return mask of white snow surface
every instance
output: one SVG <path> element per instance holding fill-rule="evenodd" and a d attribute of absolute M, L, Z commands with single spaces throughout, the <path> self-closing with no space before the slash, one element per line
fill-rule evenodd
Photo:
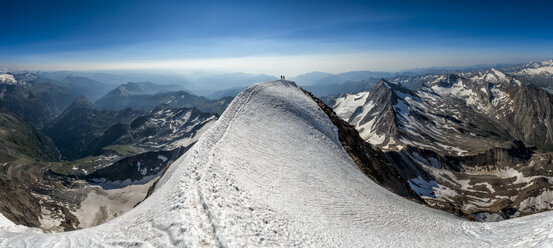
<path fill-rule="evenodd" d="M 337 98 L 334 109 L 339 116 L 342 116 L 348 119 L 354 114 L 357 108 L 361 107 L 366 104 L 366 100 L 371 92 L 366 91 L 355 94 L 349 94 L 342 97 Z"/>
<path fill-rule="evenodd" d="M 12 74 L 2 73 L 4 74 L 0 74 L 0 83 L 12 84 L 16 84 L 17 82 L 13 75 Z"/>
<path fill-rule="evenodd" d="M 546 74 L 553 74 L 553 66 L 543 66 L 545 67 L 532 68 L 528 68 L 521 70 L 521 74 L 522 73 L 533 75 L 545 73 Z"/>
<path fill-rule="evenodd" d="M 186 154 L 177 160 L 160 180 L 154 193 L 134 209 L 107 223 L 83 230 L 51 234 L 34 234 L 0 231 L 0 247 L 247 247 L 472 247 L 551 246 L 553 239 L 553 213 L 544 213 L 495 223 L 481 223 L 462 220 L 450 214 L 414 203 L 384 189 L 366 177 L 352 161 L 340 145 L 336 128 L 314 102 L 289 81 L 273 81 L 254 85 L 237 96 L 221 117 Z"/>
<path fill-rule="evenodd" d="M 22 225 L 18 225 L 12 222 L 8 219 L 2 214 L 0 212 L 0 232 L 3 231 L 18 232 L 37 233 L 41 233 L 42 231 L 41 229 L 37 228 L 30 228 Z"/>

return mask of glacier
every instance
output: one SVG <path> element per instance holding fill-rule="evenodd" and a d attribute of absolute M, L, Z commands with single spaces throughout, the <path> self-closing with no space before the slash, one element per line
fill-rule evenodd
<path fill-rule="evenodd" d="M 499 247 L 551 247 L 553 243 L 553 213 L 547 212 L 500 222 L 484 223 L 466 221 L 445 212 L 433 209 L 405 199 L 379 186 L 362 173 L 341 146 L 336 128 L 316 103 L 292 82 L 279 80 L 252 85 L 236 97 L 218 121 L 209 128 L 189 151 L 170 166 L 157 185 L 153 194 L 132 210 L 109 222 L 95 227 L 63 233 L 43 234 L 0 228 L 0 247 L 281 247 L 472 247 L 476 246 Z"/>

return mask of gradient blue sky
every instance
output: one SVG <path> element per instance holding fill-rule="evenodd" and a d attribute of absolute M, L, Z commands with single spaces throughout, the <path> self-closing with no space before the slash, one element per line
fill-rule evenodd
<path fill-rule="evenodd" d="M 461 1 L 454 3 L 447 1 L 186 1 L 126 1 L 120 0 L 102 1 L 41 1 L 2 1 L 0 49 L 0 65 L 12 68 L 97 70 L 112 69 L 152 69 L 184 72 L 201 70 L 216 71 L 235 71 L 276 74 L 285 73 L 293 75 L 313 71 L 338 72 L 356 70 L 379 70 L 394 71 L 418 67 L 441 66 L 458 66 L 495 63 L 514 63 L 553 58 L 553 22 L 551 1 Z"/>

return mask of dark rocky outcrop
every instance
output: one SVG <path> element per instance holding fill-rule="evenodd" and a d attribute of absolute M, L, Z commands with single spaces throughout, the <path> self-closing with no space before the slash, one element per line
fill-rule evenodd
<path fill-rule="evenodd" d="M 327 115 L 333 123 L 338 129 L 339 138 L 345 151 L 349 154 L 352 159 L 362 172 L 378 184 L 391 191 L 406 198 L 418 202 L 425 203 L 410 187 L 406 180 L 402 178 L 395 167 L 388 162 L 384 153 L 374 148 L 360 137 L 358 131 L 350 124 L 338 117 L 335 112 L 322 101 L 309 92 L 304 90 L 304 93 L 311 97 Z"/>
<path fill-rule="evenodd" d="M 95 107 L 101 110 L 119 110 L 127 108 L 150 111 L 162 104 L 168 104 L 174 108 L 187 108 L 196 107 L 204 112 L 221 114 L 234 97 L 224 97 L 218 100 L 214 100 L 201 96 L 197 96 L 186 91 L 180 90 L 174 85 L 161 85 L 153 84 L 148 82 L 136 83 L 129 82 L 113 90 L 94 103 Z"/>
<path fill-rule="evenodd" d="M 28 158 L 45 161 L 55 161 L 60 158 L 60 154 L 52 140 L 33 127 L 33 126 L 6 110 L 2 109 L 0 112 L 0 162 L 7 162 L 26 157 Z"/>
<path fill-rule="evenodd" d="M 84 97 L 79 97 L 54 121 L 48 124 L 43 130 L 54 142 L 60 150 L 65 160 L 74 160 L 97 153 L 101 147 L 118 138 L 121 134 L 121 130 L 125 126 L 117 126 L 110 129 L 113 126 L 119 124 L 128 124 L 135 118 L 144 114 L 144 111 L 135 111 L 130 109 L 126 109 L 119 111 L 107 110 L 101 111 L 94 109 L 94 106 Z M 107 130 L 108 132 L 104 135 Z"/>
<path fill-rule="evenodd" d="M 133 181 L 138 181 L 148 176 L 157 175 L 164 170 L 166 166 L 177 159 L 189 149 L 192 145 L 180 148 L 169 151 L 164 151 L 148 152 L 122 159 L 109 166 L 105 167 L 83 177 L 83 179 L 89 180 L 93 183 L 99 179 L 104 179 L 111 182 L 128 180 Z"/>
<path fill-rule="evenodd" d="M 0 174 L 0 212 L 8 219 L 14 223 L 31 227 L 40 227 L 39 219 L 41 215 L 41 208 L 39 203 L 39 199 L 32 195 L 29 190 L 15 183 L 4 176 Z"/>

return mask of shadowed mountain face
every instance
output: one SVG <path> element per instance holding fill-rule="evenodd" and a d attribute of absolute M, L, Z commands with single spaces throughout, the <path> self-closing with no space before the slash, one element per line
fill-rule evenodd
<path fill-rule="evenodd" d="M 67 76 L 60 79 L 56 80 L 56 84 L 69 89 L 71 92 L 75 92 L 75 94 L 82 95 L 91 100 L 91 101 L 95 101 L 104 95 L 111 90 L 113 86 L 96 81 L 85 77 L 73 76 Z"/>
<path fill-rule="evenodd" d="M 401 177 L 394 165 L 386 160 L 386 154 L 365 141 L 360 137 L 358 131 L 350 124 L 339 117 L 329 106 L 309 92 L 304 90 L 305 93 L 312 98 L 331 120 L 334 125 L 338 128 L 338 135 L 344 149 L 349 155 L 362 172 L 374 181 L 393 192 L 408 199 L 422 203 L 424 202 L 410 187 L 406 179 Z"/>
<path fill-rule="evenodd" d="M 32 185 L 43 178 L 32 175 L 35 171 L 40 170 L 43 164 L 55 162 L 60 159 L 60 153 L 57 149 L 52 140 L 28 123 L 6 110 L 0 110 L 0 212 L 4 217 L 17 224 L 33 227 L 41 227 L 40 221 L 42 217 L 41 204 L 40 200 L 34 193 L 32 189 Z"/>
<path fill-rule="evenodd" d="M 113 136 L 118 132 L 125 132 L 116 127 L 110 128 L 119 123 L 129 123 L 135 118 L 145 113 L 144 112 L 127 109 L 121 111 L 107 110 L 101 111 L 94 109 L 94 106 L 84 97 L 79 97 L 54 121 L 46 126 L 42 131 L 51 138 L 60 150 L 64 159 L 68 160 L 72 160 L 91 155 L 101 148 L 102 137 L 108 129 Z"/>
<path fill-rule="evenodd" d="M 207 96 L 206 97 L 210 99 L 215 100 L 227 97 L 234 97 L 247 88 L 247 87 L 243 86 L 245 87 L 235 87 L 227 89 L 221 90 L 216 91 L 212 93 Z"/>
<path fill-rule="evenodd" d="M 434 76 L 415 92 L 400 85 L 383 80 L 370 91 L 344 96 L 336 99 L 334 107 L 336 113 L 356 127 L 363 139 L 387 152 L 389 159 L 398 169 L 403 178 L 408 180 L 412 188 L 430 204 L 467 217 L 482 220 L 494 220 L 543 211 L 552 207 L 535 203 L 543 200 L 550 201 L 549 190 L 553 188 L 551 174 L 547 168 L 551 165 L 550 159 L 553 149 L 553 96 L 531 84 L 526 78 L 492 69 L 488 71 Z"/>
<path fill-rule="evenodd" d="M 140 110 L 147 110 L 149 111 L 162 104 L 167 104 L 173 107 L 178 108 L 188 107 L 186 108 L 196 107 L 204 112 L 211 112 L 220 114 L 231 101 L 233 97 L 225 97 L 219 100 L 211 100 L 207 98 L 194 95 L 184 91 L 172 91 L 175 87 L 171 85 L 158 85 L 150 83 L 128 83 L 113 90 L 95 102 L 94 106 L 101 110 L 119 110 L 129 108 Z"/>
<path fill-rule="evenodd" d="M 55 142 L 66 160 L 73 160 L 91 155 L 98 155 L 104 152 L 102 148 L 112 145 L 130 145 L 148 150 L 174 149 L 183 144 L 177 145 L 177 141 L 192 137 L 208 123 L 216 119 L 213 114 L 204 113 L 195 108 L 175 108 L 168 105 L 160 105 L 151 111 L 133 110 L 129 108 L 121 110 L 96 110 L 92 104 L 84 97 L 80 97 L 56 120 L 44 128 L 44 132 Z"/>
<path fill-rule="evenodd" d="M 166 166 L 186 152 L 217 119 L 215 114 L 204 113 L 195 108 L 173 108 L 167 105 L 161 105 L 150 111 L 135 111 L 130 109 L 97 111 L 85 97 L 79 97 L 54 121 L 43 130 L 53 138 L 63 153 L 61 157 L 53 141 L 31 126 L 8 112 L 0 112 L 0 184 L 0 213 L 12 222 L 55 232 L 67 231 L 99 225 L 114 218 L 131 209 L 143 199 L 151 185 L 160 175 Z M 60 157 L 71 161 L 59 161 Z"/>
<path fill-rule="evenodd" d="M 119 110 L 131 107 L 134 109 L 145 109 L 146 104 L 153 104 L 150 102 L 144 102 L 149 95 L 172 90 L 178 88 L 174 85 L 161 85 L 148 82 L 129 82 L 112 90 L 95 102 L 95 107 L 101 110 L 107 109 L 112 110 Z M 134 105 L 142 99 L 143 101 L 138 105 Z"/>
<path fill-rule="evenodd" d="M 90 99 L 96 99 L 105 94 L 111 86 L 83 77 L 72 77 L 70 76 L 57 79 L 52 79 L 39 76 L 41 74 L 27 73 L 0 73 L 0 107 L 5 108 L 31 124 L 37 128 L 41 128 L 61 114 L 78 96 L 83 95 Z"/>
<path fill-rule="evenodd" d="M 7 80 L 0 82 L 0 107 L 4 108 L 15 114 L 24 120 L 39 128 L 43 126 L 48 122 L 52 120 L 64 110 L 77 96 L 67 88 L 57 85 L 51 80 L 40 78 L 33 74 L 28 73 L 26 74 L 1 74 L 14 80 Z"/>
<path fill-rule="evenodd" d="M 123 99 L 130 96 L 137 95 L 142 95 L 153 94 L 163 92 L 174 91 L 182 88 L 176 85 L 169 85 L 157 84 L 149 82 L 129 82 L 122 85 L 110 91 L 101 98 L 99 102 L 106 102 L 111 100 L 115 100 L 119 98 Z"/>
<path fill-rule="evenodd" d="M 28 158 L 45 161 L 55 161 L 60 158 L 60 154 L 52 140 L 30 125 L 11 113 L 5 110 L 0 110 L 0 162 L 6 162 L 24 158 Z"/>
<path fill-rule="evenodd" d="M 416 92 L 399 85 L 382 80 L 373 90 L 343 97 L 337 99 L 334 107 L 341 116 L 358 127 L 362 137 L 385 149 L 401 149 L 401 145 L 409 145 L 415 142 L 419 146 L 453 154 L 466 154 L 484 151 L 499 144 L 513 140 L 520 140 L 530 147 L 534 146 L 545 151 L 551 151 L 553 142 L 553 132 L 548 125 L 553 119 L 550 108 L 553 104 L 552 96 L 521 79 L 493 70 L 487 73 L 478 73 L 467 78 L 455 75 L 444 75 L 426 84 Z M 528 124 L 537 128 L 532 129 Z"/>
<path fill-rule="evenodd" d="M 150 112 L 133 120 L 130 124 L 127 132 L 114 141 L 113 144 L 133 144 L 148 150 L 171 150 L 180 147 L 188 146 L 192 140 L 196 140 L 202 132 L 206 130 L 217 118 L 214 114 L 204 113 L 196 108 L 174 108 L 168 105 L 160 105 Z"/>

